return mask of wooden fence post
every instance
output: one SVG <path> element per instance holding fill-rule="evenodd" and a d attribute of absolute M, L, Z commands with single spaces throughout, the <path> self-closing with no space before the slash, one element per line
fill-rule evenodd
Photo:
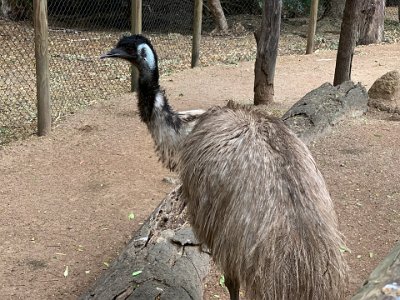
<path fill-rule="evenodd" d="M 307 43 L 306 54 L 312 54 L 314 51 L 314 44 L 316 28 L 317 23 L 318 7 L 318 0 L 312 0 L 311 4 L 310 15 L 308 31 Z"/>
<path fill-rule="evenodd" d="M 131 5 L 131 33 L 134 34 L 141 34 L 142 32 L 142 0 L 132 0 Z M 131 66 L 131 90 L 132 92 L 137 91 L 139 74 L 137 69 L 133 66 Z"/>
<path fill-rule="evenodd" d="M 49 70 L 48 47 L 48 32 L 47 9 L 47 0 L 34 0 L 34 24 L 35 46 L 36 71 L 37 93 L 37 105 L 38 131 L 38 135 L 41 136 L 48 134 L 51 130 L 51 109 L 50 102 L 49 79 Z"/>
<path fill-rule="evenodd" d="M 202 25 L 202 13 L 203 1 L 201 0 L 195 0 L 194 11 L 193 30 L 192 51 L 191 67 L 193 68 L 199 65 L 200 48 L 201 33 Z"/>

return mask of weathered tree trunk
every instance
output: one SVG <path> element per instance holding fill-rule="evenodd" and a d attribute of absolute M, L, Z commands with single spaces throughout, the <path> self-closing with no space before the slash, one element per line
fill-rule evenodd
<path fill-rule="evenodd" d="M 360 0 L 347 0 L 344 10 L 338 49 L 336 63 L 334 79 L 334 86 L 338 85 L 346 81 L 351 80 L 351 75 L 352 61 L 357 38 L 359 18 Z"/>
<path fill-rule="evenodd" d="M 272 103 L 274 95 L 274 79 L 276 62 L 278 51 L 278 45 L 280 33 L 282 2 L 281 0 L 271 0 L 269 1 L 265 1 L 262 20 L 261 29 L 257 32 L 255 34 L 257 45 L 257 55 L 255 65 L 254 101 L 255 105 Z"/>
<path fill-rule="evenodd" d="M 221 5 L 220 0 L 208 0 L 208 2 L 209 8 L 213 16 L 216 26 L 216 28 L 212 31 L 215 32 L 226 32 L 228 29 L 228 24 L 226 19 Z"/>
<path fill-rule="evenodd" d="M 365 45 L 382 42 L 384 37 L 384 28 L 385 6 L 385 0 L 365 0 L 362 5 L 361 9 L 360 20 L 359 38 L 357 44 L 361 45 Z"/>
<path fill-rule="evenodd" d="M 136 233 L 120 256 L 95 283 L 88 291 L 78 299 L 84 300 L 135 299 L 182 299 L 201 300 L 203 296 L 203 281 L 209 270 L 210 255 L 202 250 L 191 229 L 187 224 L 187 217 L 180 198 L 180 187 L 178 186 L 168 195 L 164 199 Z"/>
<path fill-rule="evenodd" d="M 330 0 L 328 3 L 328 7 L 325 13 L 328 16 L 333 18 L 342 19 L 345 5 L 346 0 Z M 360 1 L 362 0 L 358 0 Z"/>

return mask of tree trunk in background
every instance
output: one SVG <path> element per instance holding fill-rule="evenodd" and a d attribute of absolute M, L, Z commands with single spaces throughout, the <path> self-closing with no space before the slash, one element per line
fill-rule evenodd
<path fill-rule="evenodd" d="M 333 18 L 342 19 L 346 0 L 330 0 L 328 3 L 328 7 L 326 12 L 324 13 L 328 16 Z M 362 0 L 358 0 L 360 1 Z"/>
<path fill-rule="evenodd" d="M 309 21 L 307 39 L 306 54 L 312 54 L 314 51 L 314 44 L 316 28 L 318 15 L 318 0 L 311 0 L 310 16 Z"/>
<path fill-rule="evenodd" d="M 2 15 L 7 18 L 10 19 L 11 19 L 10 16 L 15 8 L 15 1 L 9 0 L 2 0 L 1 3 L 1 7 Z"/>
<path fill-rule="evenodd" d="M 361 8 L 360 21 L 359 38 L 357 44 L 361 45 L 365 45 L 382 42 L 384 37 L 384 28 L 385 6 L 385 0 L 365 0 Z"/>
<path fill-rule="evenodd" d="M 261 29 L 257 32 L 255 34 L 257 45 L 257 53 L 255 65 L 254 101 L 254 105 L 273 103 L 274 91 L 274 82 L 275 68 L 278 51 L 278 45 L 280 33 L 282 2 L 281 0 L 270 0 L 265 2 L 263 10 L 263 15 Z"/>
<path fill-rule="evenodd" d="M 213 31 L 222 32 L 226 32 L 228 29 L 228 25 L 221 5 L 220 0 L 208 0 L 208 4 L 216 25 L 216 27 Z"/>
<path fill-rule="evenodd" d="M 23 20 L 29 18 L 32 12 L 32 7 L 30 7 L 30 3 L 31 2 L 27 1 L 24 3 L 20 3 L 19 4 L 17 0 L 1 0 L 1 9 L 2 15 L 6 18 L 14 21 Z"/>
<path fill-rule="evenodd" d="M 338 49 L 336 63 L 334 79 L 334 87 L 342 83 L 351 79 L 351 75 L 352 61 L 357 38 L 358 30 L 359 18 L 361 5 L 360 0 L 346 0 L 346 4 L 344 10 Z"/>
<path fill-rule="evenodd" d="M 400 0 L 398 0 L 398 20 L 400 24 Z"/>

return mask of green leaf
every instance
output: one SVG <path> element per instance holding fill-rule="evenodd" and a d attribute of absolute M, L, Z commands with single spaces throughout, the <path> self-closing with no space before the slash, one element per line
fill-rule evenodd
<path fill-rule="evenodd" d="M 137 276 L 142 273 L 142 270 L 138 270 L 140 271 L 136 271 L 132 273 L 133 278 L 134 277 Z"/>
<path fill-rule="evenodd" d="M 130 220 L 133 220 L 135 217 L 134 213 L 131 212 L 128 216 L 129 221 Z"/>
<path fill-rule="evenodd" d="M 225 280 L 224 275 L 221 275 L 220 279 L 219 280 L 219 284 L 221 287 L 225 287 Z"/>

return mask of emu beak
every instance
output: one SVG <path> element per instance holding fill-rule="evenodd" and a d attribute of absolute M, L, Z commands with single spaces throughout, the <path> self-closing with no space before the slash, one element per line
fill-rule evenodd
<path fill-rule="evenodd" d="M 133 58 L 133 56 L 129 54 L 125 51 L 119 48 L 115 48 L 110 51 L 100 56 L 100 59 L 109 58 L 119 58 L 128 59 L 128 60 Z"/>

